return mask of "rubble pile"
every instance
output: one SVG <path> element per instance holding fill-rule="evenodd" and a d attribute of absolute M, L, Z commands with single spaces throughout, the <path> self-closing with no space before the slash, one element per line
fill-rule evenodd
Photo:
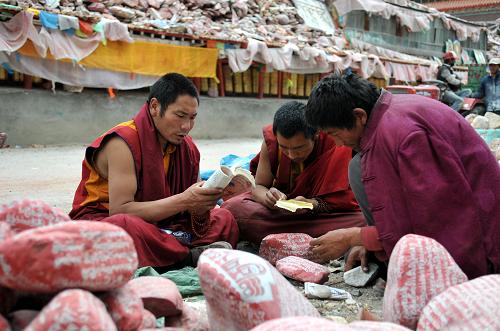
<path fill-rule="evenodd" d="M 307 27 L 294 6 L 291 0 L 142 0 L 107 0 L 103 1 L 93 0 L 0 0 L 24 8 L 28 7 L 53 13 L 75 16 L 87 21 L 96 22 L 103 18 L 108 19 L 117 19 L 134 28 L 161 29 L 169 32 L 223 40 L 244 41 L 249 37 L 270 43 L 285 44 L 292 39 L 296 39 L 299 43 L 313 45 L 318 37 L 325 36 L 324 32 Z"/>

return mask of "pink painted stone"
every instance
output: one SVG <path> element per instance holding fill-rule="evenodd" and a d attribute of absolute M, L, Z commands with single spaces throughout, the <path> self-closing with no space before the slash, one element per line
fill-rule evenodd
<path fill-rule="evenodd" d="M 166 317 L 181 314 L 183 307 L 183 302 L 182 297 L 175 283 L 168 279 L 160 277 L 150 276 L 145 276 L 136 278 L 130 281 L 129 284 L 142 300 L 145 308 L 151 312 L 157 317 Z"/>
<path fill-rule="evenodd" d="M 388 322 L 368 321 L 356 321 L 349 324 L 349 330 L 356 331 L 411 331 L 407 328 L 393 323 Z"/>
<path fill-rule="evenodd" d="M 153 329 L 156 328 L 156 318 L 154 314 L 149 311 L 150 310 L 143 309 L 142 312 L 142 323 L 140 329 L 141 330 L 151 328 Z"/>
<path fill-rule="evenodd" d="M 449 288 L 432 299 L 423 310 L 418 322 L 417 331 L 435 331 L 440 330 L 444 331 L 459 330 L 500 330 L 500 274 L 494 274 L 480 277 L 475 279 Z"/>
<path fill-rule="evenodd" d="M 156 328 L 144 329 L 141 331 L 191 331 L 189 330 L 184 328 L 174 327 L 165 327 L 161 328 Z"/>
<path fill-rule="evenodd" d="M 260 256 L 268 261 L 273 265 L 275 265 L 276 261 L 289 256 L 297 256 L 306 259 L 311 259 L 312 255 L 309 244 L 312 239 L 312 237 L 306 234 L 298 233 L 283 233 L 279 234 L 272 234 L 267 236 L 262 240 L 258 255 Z"/>
<path fill-rule="evenodd" d="M 0 331 L 10 331 L 11 329 L 8 321 L 1 315 L 0 316 Z"/>
<path fill-rule="evenodd" d="M 142 300 L 129 284 L 124 285 L 124 286 L 106 293 L 101 298 L 119 331 L 136 331 L 142 326 L 143 312 L 144 311 Z"/>
<path fill-rule="evenodd" d="M 106 7 L 103 3 L 99 2 L 95 2 L 90 4 L 87 6 L 87 9 L 91 11 L 103 13 L 106 11 Z"/>
<path fill-rule="evenodd" d="M 57 295 L 38 315 L 29 325 L 24 331 L 44 331 L 48 330 L 57 331 L 70 330 L 105 331 L 116 331 L 117 329 L 102 302 L 89 292 L 77 289 L 63 291 Z"/>
<path fill-rule="evenodd" d="M 80 288 L 95 291 L 105 291 L 123 286 L 132 276 L 138 265 L 137 256 L 133 242 L 129 235 L 122 229 L 109 223 L 85 221 L 74 221 L 24 231 L 0 243 L 0 284 L 15 290 L 38 293 L 51 293 L 70 288 Z"/>
<path fill-rule="evenodd" d="M 183 311 L 181 315 L 173 316 L 169 317 L 165 319 L 165 326 L 172 327 L 181 327 L 193 331 L 207 331 L 210 329 L 208 321 L 206 305 L 193 305 L 196 303 L 184 303 Z"/>
<path fill-rule="evenodd" d="M 282 317 L 295 316 L 308 316 L 319 317 L 319 313 L 303 295 L 299 292 L 272 266 L 266 261 L 256 255 L 240 251 L 221 249 L 209 249 L 202 253 L 198 262 L 198 268 L 201 286 L 207 302 L 208 318 L 211 330 L 248 330 L 268 320 Z"/>
<path fill-rule="evenodd" d="M 13 312 L 9 314 L 9 319 L 11 320 L 12 328 L 15 330 L 24 330 L 36 317 L 39 313 L 39 311 L 33 310 L 19 310 Z"/>
<path fill-rule="evenodd" d="M 8 223 L 4 222 L 0 222 L 0 242 L 1 242 L 11 237 L 15 234 L 11 227 Z"/>
<path fill-rule="evenodd" d="M 285 276 L 299 281 L 306 282 L 310 282 L 320 284 L 322 284 L 327 281 L 329 276 L 330 272 L 328 268 L 324 266 L 314 262 L 295 256 L 291 256 L 281 259 L 276 262 L 276 267 L 279 272 Z"/>
<path fill-rule="evenodd" d="M 252 331 L 347 331 L 352 330 L 347 325 L 341 324 L 324 318 L 303 316 L 296 317 L 292 317 L 280 318 L 265 322 L 250 330 Z"/>
<path fill-rule="evenodd" d="M 386 288 L 383 300 L 383 310 L 384 320 L 415 329 L 419 317 L 423 309 L 432 298 L 450 287 L 467 281 L 467 277 L 442 245 L 432 239 L 422 236 L 410 234 L 401 238 L 395 246 L 390 258 Z"/>
<path fill-rule="evenodd" d="M 69 216 L 61 210 L 51 206 L 40 200 L 24 200 L 20 201 L 14 201 L 8 204 L 4 204 L 0 206 L 0 222 L 5 222 L 9 224 L 13 233 L 18 233 L 26 230 L 70 221 Z"/>

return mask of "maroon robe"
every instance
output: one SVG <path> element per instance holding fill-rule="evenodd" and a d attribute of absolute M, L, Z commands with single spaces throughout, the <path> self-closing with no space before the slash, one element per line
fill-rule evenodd
<path fill-rule="evenodd" d="M 135 195 L 135 201 L 154 201 L 184 192 L 189 187 L 197 181 L 199 169 L 199 152 L 191 137 L 186 137 L 183 141 L 170 156 L 168 173 L 165 173 L 163 157 L 155 128 L 148 110 L 149 105 L 145 104 L 132 122 L 124 123 L 113 128 L 97 139 L 87 148 L 82 170 L 82 180 L 76 192 L 70 217 L 76 220 L 94 220 L 110 222 L 123 228 L 130 234 L 134 241 L 138 253 L 140 266 L 167 266 L 183 260 L 187 257 L 190 247 L 208 244 L 216 241 L 223 240 L 235 245 L 238 237 L 238 229 L 233 217 L 227 210 L 215 209 L 211 211 L 209 219 L 210 227 L 208 233 L 201 238 L 196 237 L 193 233 L 193 240 L 189 247 L 181 243 L 173 236 L 160 230 L 167 229 L 174 231 L 183 231 L 192 233 L 190 215 L 186 212 L 175 215 L 155 224 L 149 223 L 136 216 L 124 214 L 109 216 L 107 188 L 107 181 L 100 179 L 96 182 L 97 173 L 93 167 L 91 161 L 94 153 L 112 136 L 120 136 L 128 145 L 132 153 L 135 165 L 137 181 L 137 191 Z"/>
<path fill-rule="evenodd" d="M 367 225 L 349 186 L 347 169 L 352 156 L 352 149 L 345 147 L 336 147 L 332 138 L 321 132 L 315 142 L 314 148 L 304 165 L 302 173 L 296 177 L 293 187 L 289 187 L 291 166 L 292 162 L 285 154 L 280 152 L 276 138 L 272 131 L 272 125 L 263 128 L 264 138 L 268 151 L 271 168 L 274 178 L 275 187 L 287 195 L 289 199 L 301 196 L 309 199 L 314 198 L 319 198 L 328 204 L 330 211 L 326 213 L 318 214 L 310 212 L 306 214 L 291 213 L 285 210 L 271 210 L 254 200 L 252 194 L 248 192 L 233 198 L 224 203 L 222 207 L 231 211 L 238 223 L 241 238 L 258 244 L 267 234 L 294 232 L 306 233 L 314 237 L 319 236 L 336 229 Z M 260 153 L 251 161 L 250 170 L 255 175 L 260 157 Z"/>

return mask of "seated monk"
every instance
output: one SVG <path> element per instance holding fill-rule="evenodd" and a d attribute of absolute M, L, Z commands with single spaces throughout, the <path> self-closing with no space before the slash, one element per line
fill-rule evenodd
<path fill-rule="evenodd" d="M 273 124 L 263 128 L 264 141 L 259 154 L 251 161 L 250 168 L 256 179 L 256 188 L 251 192 L 244 193 L 226 201 L 222 206 L 233 214 L 237 221 L 242 239 L 258 245 L 265 236 L 270 234 L 295 232 L 308 234 L 314 237 L 320 236 L 334 229 L 365 225 L 365 221 L 352 192 L 349 186 L 347 169 L 352 156 L 352 150 L 347 147 L 336 147 L 333 139 L 323 133 L 319 133 L 305 123 L 305 105 L 294 101 L 285 104 L 276 112 Z M 293 199 L 309 202 L 313 204 L 313 210 L 299 209 L 294 213 L 274 206 L 278 199 Z"/>
<path fill-rule="evenodd" d="M 206 246 L 232 248 L 238 241 L 238 228 L 233 216 L 228 210 L 213 207 L 222 195 L 222 189 L 201 188 L 203 182 L 198 182 L 200 154 L 194 142 L 188 134 L 194 125 L 199 103 L 197 90 L 190 80 L 180 74 L 172 73 L 162 77 L 152 86 L 148 100 L 131 121 L 119 124 L 98 138 L 87 148 L 83 162 L 82 179 L 76 191 L 70 216 L 73 220 L 92 220 L 109 222 L 125 229 L 133 239 L 137 250 L 140 266 L 166 267 L 175 264 L 195 264 L 198 256 Z"/>

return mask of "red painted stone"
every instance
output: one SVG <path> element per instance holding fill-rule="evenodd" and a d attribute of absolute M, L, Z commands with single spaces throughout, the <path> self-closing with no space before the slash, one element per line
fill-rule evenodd
<path fill-rule="evenodd" d="M 53 207 L 40 200 L 24 200 L 20 201 L 15 201 L 0 206 L 0 222 L 5 222 L 9 224 L 13 232 L 18 233 L 26 230 L 60 223 L 70 221 L 69 216 L 61 210 L 55 207 Z"/>
<path fill-rule="evenodd" d="M 183 302 L 182 297 L 175 283 L 168 279 L 160 277 L 150 276 L 145 276 L 136 278 L 130 281 L 129 284 L 142 300 L 144 305 L 144 308 L 150 311 L 157 317 L 166 317 L 181 314 L 183 307 Z"/>
<path fill-rule="evenodd" d="M 8 223 L 4 222 L 0 222 L 0 242 L 1 242 L 11 237 L 15 234 L 11 227 Z"/>
<path fill-rule="evenodd" d="M 144 329 L 141 331 L 191 331 L 189 330 L 184 328 L 174 327 L 165 327 L 161 328 L 157 328 Z"/>
<path fill-rule="evenodd" d="M 266 261 L 255 255 L 241 251 L 237 251 L 222 249 L 208 249 L 199 257 L 198 268 L 201 287 L 206 299 L 210 329 L 230 331 L 235 330 L 250 329 L 268 320 L 282 317 L 295 316 L 309 316 L 318 317 L 319 313 L 303 295 L 299 292 L 273 267 Z"/>
<path fill-rule="evenodd" d="M 415 329 L 419 317 L 423 309 L 432 298 L 450 287 L 467 281 L 467 277 L 442 245 L 430 238 L 412 234 L 402 237 L 395 246 L 390 258 L 388 269 L 387 284 L 383 300 L 383 308 L 384 320 Z"/>
<path fill-rule="evenodd" d="M 152 314 L 149 310 L 143 309 L 142 312 L 142 319 L 141 330 L 150 328 L 155 329 L 156 327 L 156 318 L 153 313 Z"/>
<path fill-rule="evenodd" d="M 207 331 L 210 329 L 209 326 L 206 307 L 204 303 L 203 307 L 196 304 L 196 306 L 191 303 L 184 303 L 183 311 L 181 315 L 173 316 L 169 317 L 165 319 L 165 326 L 170 327 L 179 327 L 187 329 L 193 331 Z"/>
<path fill-rule="evenodd" d="M 143 304 L 141 299 L 129 284 L 126 285 L 117 289 L 108 292 L 101 297 L 101 298 L 119 331 L 135 331 L 141 328 L 143 316 Z"/>
<path fill-rule="evenodd" d="M 69 288 L 80 288 L 95 291 L 102 291 L 114 289 L 124 285 L 132 276 L 138 265 L 137 256 L 133 242 L 129 235 L 121 228 L 105 222 L 74 221 L 24 231 L 11 238 L 0 243 L 0 284 L 13 289 L 21 291 L 40 293 L 50 293 Z"/>
<path fill-rule="evenodd" d="M 15 330 L 24 330 L 36 317 L 39 313 L 39 311 L 33 310 L 19 310 L 13 312 L 9 314 L 9 319 L 11 320 L 12 328 Z"/>
<path fill-rule="evenodd" d="M 349 324 L 350 330 L 355 331 L 411 331 L 407 328 L 393 323 L 388 322 L 368 321 L 357 321 Z"/>
<path fill-rule="evenodd" d="M 283 233 L 281 234 L 272 234 L 267 236 L 262 240 L 258 255 L 260 256 L 268 261 L 273 265 L 275 265 L 276 261 L 289 256 L 296 256 L 309 259 L 313 256 L 309 244 L 312 239 L 312 237 L 306 234 L 298 233 Z"/>
<path fill-rule="evenodd" d="M 89 292 L 77 289 L 63 291 L 57 295 L 38 315 L 29 325 L 24 331 L 45 331 L 49 330 L 53 331 L 74 330 L 101 331 L 116 331 L 117 329 L 102 302 Z"/>
<path fill-rule="evenodd" d="M 440 330 L 444 331 L 459 330 L 500 330 L 500 274 L 494 274 L 480 277 L 475 279 L 449 288 L 432 299 L 423 310 L 418 322 L 417 331 L 435 331 Z"/>
<path fill-rule="evenodd" d="M 320 284 L 322 284 L 327 281 L 329 276 L 330 272 L 328 268 L 324 266 L 314 262 L 295 256 L 291 256 L 281 259 L 276 262 L 276 267 L 279 272 L 285 276 L 299 281 L 306 282 L 310 282 Z"/>
<path fill-rule="evenodd" d="M 252 331 L 347 331 L 352 330 L 347 325 L 341 324 L 324 318 L 303 316 L 296 317 L 292 317 L 280 318 L 265 322 L 250 330 Z"/>
<path fill-rule="evenodd" d="M 0 331 L 10 331 L 11 329 L 11 328 L 7 320 L 1 315 L 0 316 Z"/>

